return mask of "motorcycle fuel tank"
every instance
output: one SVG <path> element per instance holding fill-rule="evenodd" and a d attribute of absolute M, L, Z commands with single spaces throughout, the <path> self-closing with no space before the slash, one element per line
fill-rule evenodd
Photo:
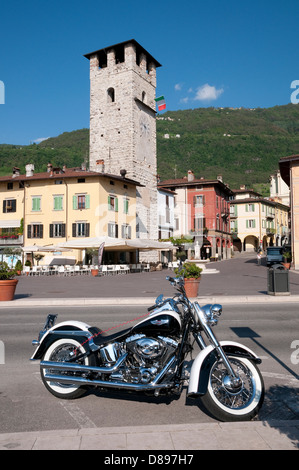
<path fill-rule="evenodd" d="M 133 327 L 133 333 L 141 333 L 152 336 L 157 335 L 164 335 L 179 336 L 181 327 L 181 320 L 179 314 L 172 311 L 157 312 L 159 313 L 152 312 L 147 319 L 142 321 Z"/>

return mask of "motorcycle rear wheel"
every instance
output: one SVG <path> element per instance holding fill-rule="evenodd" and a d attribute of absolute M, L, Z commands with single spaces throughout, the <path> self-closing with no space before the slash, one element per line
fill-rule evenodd
<path fill-rule="evenodd" d="M 249 359 L 242 357 L 232 357 L 228 356 L 229 361 L 234 371 L 241 380 L 241 384 L 236 389 L 228 385 L 230 382 L 226 368 L 221 359 L 217 361 L 212 365 L 210 371 L 207 392 L 201 399 L 204 406 L 215 418 L 221 421 L 248 421 L 253 419 L 257 414 L 264 400 L 264 382 L 258 367 Z"/>
<path fill-rule="evenodd" d="M 77 350 L 79 350 L 81 354 L 85 352 L 84 346 L 83 346 L 77 341 L 73 339 L 61 339 L 54 342 L 46 351 L 43 358 L 44 361 L 64 362 L 70 359 L 72 353 Z M 47 381 L 44 376 L 47 371 L 47 369 L 40 368 L 42 380 L 47 390 L 57 398 L 66 399 L 75 399 L 80 397 L 86 392 L 86 388 L 75 384 L 64 384 L 56 382 Z M 80 362 L 85 365 L 94 365 L 91 357 L 87 357 Z"/>

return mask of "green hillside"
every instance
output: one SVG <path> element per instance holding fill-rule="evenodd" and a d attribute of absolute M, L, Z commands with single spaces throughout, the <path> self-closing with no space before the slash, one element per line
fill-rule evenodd
<path fill-rule="evenodd" d="M 234 189 L 242 184 L 259 189 L 268 184 L 269 175 L 278 169 L 278 162 L 281 157 L 293 154 L 299 154 L 299 105 L 288 104 L 271 108 L 244 109 L 218 108 L 201 108 L 169 112 L 157 116 L 157 138 L 158 172 L 162 180 L 186 175 L 189 169 L 195 173 L 196 177 L 215 178 L 221 174 L 224 181 Z M 23 173 L 26 163 L 34 163 L 36 172 L 45 171 L 48 163 L 60 166 L 65 164 L 69 167 L 80 166 L 82 162 L 88 162 L 89 129 L 81 129 L 51 138 L 37 145 L 24 146 L 0 145 L 0 175 L 11 174 L 13 166 L 18 166 Z"/>

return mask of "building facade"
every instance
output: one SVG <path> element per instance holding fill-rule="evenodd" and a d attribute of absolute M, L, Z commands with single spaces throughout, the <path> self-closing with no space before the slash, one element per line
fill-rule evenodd
<path fill-rule="evenodd" d="M 224 184 L 220 176 L 215 180 L 207 180 L 203 178 L 197 179 L 190 169 L 186 178 L 162 181 L 158 183 L 158 188 L 168 188 L 175 192 L 175 225 L 174 236 L 179 238 L 185 235 L 193 237 L 194 241 L 197 241 L 200 247 L 200 254 L 203 259 L 214 257 L 226 259 L 231 257 L 230 211 L 230 198 L 233 194 L 227 185 Z"/>
<path fill-rule="evenodd" d="M 0 202 L 2 209 L 0 233 L 14 233 L 20 237 L 25 248 L 31 246 L 45 246 L 58 245 L 71 239 L 104 236 L 120 238 L 136 238 L 136 188 L 140 183 L 121 176 L 87 171 L 80 168 L 54 168 L 48 164 L 48 171 L 44 173 L 34 173 L 33 165 L 27 165 L 26 174 L 13 173 L 13 176 L 0 177 Z M 75 261 L 84 262 L 84 252 L 76 250 L 72 255 Z M 70 252 L 61 254 L 70 257 Z M 0 248 L 4 247 L 0 237 Z"/>
<path fill-rule="evenodd" d="M 260 246 L 264 251 L 267 246 L 282 245 L 287 242 L 288 236 L 288 221 L 289 207 L 279 202 L 269 199 L 263 198 L 259 193 L 244 188 L 234 191 L 234 197 L 230 202 L 231 234 L 232 232 L 234 250 L 239 252 L 244 251 L 256 251 Z"/>
<path fill-rule="evenodd" d="M 284 181 L 290 189 L 290 208 L 291 232 L 290 241 L 292 253 L 292 265 L 295 270 L 299 270 L 299 155 L 293 155 L 281 158 L 279 162 L 280 174 Z"/>

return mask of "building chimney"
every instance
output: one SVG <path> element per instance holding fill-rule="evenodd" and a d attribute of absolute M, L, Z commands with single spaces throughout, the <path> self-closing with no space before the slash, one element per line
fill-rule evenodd
<path fill-rule="evenodd" d="M 121 169 L 123 170 L 120 170 L 120 173 L 123 178 L 125 178 L 127 171 L 125 169 Z"/>
<path fill-rule="evenodd" d="M 97 170 L 98 171 L 102 173 L 104 173 L 104 160 L 102 159 L 100 160 L 96 160 Z"/>
<path fill-rule="evenodd" d="M 34 164 L 28 164 L 25 166 L 26 172 L 26 177 L 30 177 L 33 176 L 34 172 Z"/>
<path fill-rule="evenodd" d="M 20 169 L 17 167 L 13 167 L 13 173 L 12 177 L 15 178 L 15 177 L 20 175 Z"/>
<path fill-rule="evenodd" d="M 50 173 L 52 169 L 52 164 L 50 163 L 48 163 L 47 168 L 47 172 Z"/>
<path fill-rule="evenodd" d="M 189 170 L 188 173 L 188 181 L 194 181 L 194 175 L 193 171 Z"/>
<path fill-rule="evenodd" d="M 222 175 L 218 175 L 217 178 L 217 180 L 221 181 L 222 183 L 223 181 Z"/>

